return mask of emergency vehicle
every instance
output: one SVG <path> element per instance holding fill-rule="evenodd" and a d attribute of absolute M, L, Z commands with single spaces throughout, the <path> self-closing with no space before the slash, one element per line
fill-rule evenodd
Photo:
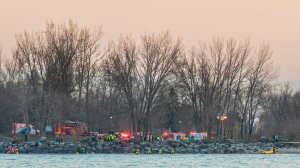
<path fill-rule="evenodd" d="M 185 133 L 172 133 L 172 139 L 176 140 L 177 141 L 183 140 L 185 137 Z"/>
<path fill-rule="evenodd" d="M 194 140 L 196 138 L 198 140 L 206 139 L 207 137 L 207 132 L 198 133 L 196 132 L 190 132 L 189 139 Z"/>
<path fill-rule="evenodd" d="M 74 135 L 79 135 L 84 136 L 88 135 L 88 129 L 85 123 L 83 122 L 63 121 L 65 122 L 57 122 L 54 126 L 54 133 L 57 134 Z"/>
<path fill-rule="evenodd" d="M 12 125 L 12 134 L 25 134 L 26 132 L 30 134 L 38 134 L 39 132 L 39 130 L 36 130 L 34 126 L 32 124 L 28 124 L 28 125 L 24 123 L 19 123 L 13 122 Z M 27 129 L 29 128 L 29 131 Z"/>
<path fill-rule="evenodd" d="M 162 140 L 166 140 L 170 138 L 172 138 L 173 139 L 172 135 L 169 131 L 168 129 L 163 129 L 162 134 Z"/>
<path fill-rule="evenodd" d="M 120 139 L 124 141 L 130 141 L 131 139 L 131 135 L 127 132 L 122 132 L 120 135 Z"/>

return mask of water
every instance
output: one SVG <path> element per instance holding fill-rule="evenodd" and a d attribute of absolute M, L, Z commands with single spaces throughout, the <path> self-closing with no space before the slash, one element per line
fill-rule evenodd
<path fill-rule="evenodd" d="M 172 154 L 142 154 L 138 155 L 134 154 L 61 154 L 22 154 L 16 155 L 0 154 L 0 168 L 10 167 L 36 167 L 41 168 L 45 167 L 58 168 L 62 167 L 75 168 L 79 167 L 82 168 L 91 167 L 95 168 L 100 167 L 122 167 L 126 168 L 133 167 L 140 167 L 144 168 L 151 167 L 157 168 L 158 167 L 170 167 L 174 168 L 183 167 L 196 168 L 200 167 L 233 168 L 247 167 L 260 168 L 266 167 L 267 168 L 278 167 L 283 168 L 296 167 L 300 167 L 299 154 L 273 154 L 268 155 L 258 154 L 233 154 L 229 155 L 223 154 Z"/>

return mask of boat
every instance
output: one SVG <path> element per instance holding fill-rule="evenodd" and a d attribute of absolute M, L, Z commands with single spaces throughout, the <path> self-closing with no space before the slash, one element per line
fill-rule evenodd
<path fill-rule="evenodd" d="M 266 150 L 261 150 L 261 153 L 264 154 L 274 154 L 275 153 L 275 149 L 273 147 L 272 149 L 265 151 Z"/>

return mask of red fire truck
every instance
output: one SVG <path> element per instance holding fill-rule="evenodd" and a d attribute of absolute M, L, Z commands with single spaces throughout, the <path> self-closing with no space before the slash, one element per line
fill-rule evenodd
<path fill-rule="evenodd" d="M 75 135 L 79 135 L 84 136 L 88 135 L 88 129 L 85 123 L 83 122 L 65 121 L 63 122 L 57 122 L 54 126 L 54 130 L 55 134 Z"/>

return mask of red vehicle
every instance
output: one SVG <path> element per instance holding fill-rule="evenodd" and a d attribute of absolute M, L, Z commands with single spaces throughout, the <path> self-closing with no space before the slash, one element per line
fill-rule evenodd
<path fill-rule="evenodd" d="M 125 141 L 129 141 L 131 136 L 130 135 L 129 133 L 124 133 L 126 132 L 120 134 L 120 136 L 121 140 Z"/>
<path fill-rule="evenodd" d="M 67 121 L 63 122 L 59 122 L 55 124 L 54 129 L 55 134 L 75 135 L 79 135 L 84 136 L 88 135 L 88 129 L 85 123 L 83 122 L 76 122 L 70 121 Z"/>
<path fill-rule="evenodd" d="M 172 138 L 172 134 L 168 131 L 170 130 L 164 129 L 162 131 L 162 140 L 166 140 L 170 138 Z"/>

